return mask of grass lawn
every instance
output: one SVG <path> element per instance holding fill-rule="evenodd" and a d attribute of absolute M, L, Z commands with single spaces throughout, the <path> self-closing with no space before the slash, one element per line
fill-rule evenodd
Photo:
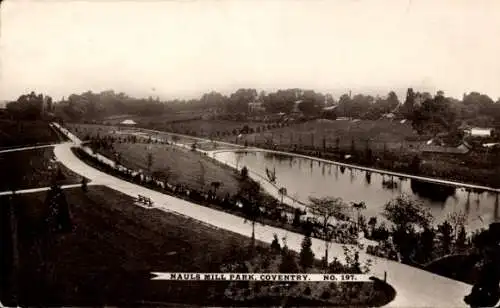
<path fill-rule="evenodd" d="M 323 148 L 323 139 L 327 148 L 334 148 L 336 145 L 336 139 L 339 138 L 339 149 L 349 150 L 351 147 L 353 139 L 358 149 L 365 149 L 368 139 L 371 148 L 375 151 L 382 151 L 385 143 L 387 150 L 400 150 L 402 145 L 406 149 L 417 146 L 423 142 L 407 141 L 418 137 L 409 124 L 396 121 L 380 121 L 363 120 L 357 121 L 339 120 L 335 121 L 322 119 L 270 130 L 264 132 L 246 135 L 242 139 L 252 143 L 262 144 L 271 139 L 273 143 L 280 145 L 293 145 L 295 144 L 310 147 Z M 234 142 L 234 136 L 225 139 Z"/>
<path fill-rule="evenodd" d="M 23 189 L 42 187 L 50 186 L 52 180 L 55 176 L 60 184 L 72 184 L 81 182 L 81 177 L 71 171 L 56 161 L 54 156 L 52 147 L 1 153 L 0 156 L 0 173 L 2 176 L 0 179 L 0 192 L 14 188 L 18 190 Z M 56 172 L 59 168 L 60 173 Z"/>
<path fill-rule="evenodd" d="M 183 184 L 191 188 L 199 190 L 209 190 L 211 183 L 217 181 L 223 183 L 218 191 L 218 195 L 222 197 L 228 193 L 232 195 L 238 191 L 239 183 L 235 170 L 205 156 L 199 153 L 171 145 L 162 144 L 130 143 L 113 142 L 114 152 L 120 153 L 121 157 L 120 163 L 129 168 L 136 170 L 142 169 L 146 173 L 150 175 L 154 172 L 163 172 L 168 175 L 168 183 Z M 84 139 L 87 135 L 94 136 L 98 133 L 101 137 L 108 136 L 125 138 L 128 134 L 117 134 L 113 132 L 114 128 L 105 126 L 72 124 L 67 126 L 69 130 L 75 133 L 78 137 Z M 104 155 L 110 158 L 114 157 L 113 152 L 106 150 L 98 150 Z M 153 159 L 150 171 L 148 173 L 148 153 L 152 154 Z M 177 142 L 190 144 L 194 141 L 186 138 L 181 138 Z M 200 147 L 205 149 L 210 148 L 210 144 L 200 143 Z M 165 137 L 169 134 L 160 134 L 159 137 Z M 217 146 L 218 150 L 226 147 L 224 146 Z"/>
<path fill-rule="evenodd" d="M 40 193 L 16 196 L 13 200 L 8 197 L 1 197 L 0 217 L 1 221 L 2 273 L 9 274 L 1 277 L 0 301 L 10 306 L 15 304 L 24 305 L 78 306 L 101 305 L 146 306 L 180 303 L 194 305 L 216 305 L 231 306 L 252 304 L 227 295 L 227 290 L 231 287 L 229 282 L 185 282 L 151 281 L 149 272 L 200 272 L 239 271 L 242 263 L 250 265 L 249 271 L 258 272 L 262 270 L 277 271 L 279 258 L 271 257 L 267 266 L 261 267 L 263 255 L 269 257 L 269 247 L 259 243 L 257 258 L 251 258 L 247 249 L 250 239 L 233 233 L 209 227 L 191 219 L 153 209 L 149 210 L 134 205 L 132 198 L 101 186 L 91 186 L 86 194 L 79 188 L 65 190 L 74 228 L 72 232 L 61 234 L 48 234 L 43 231 L 43 217 L 47 210 L 45 199 L 46 193 Z M 326 287 L 330 293 L 329 300 L 347 300 L 360 306 L 378 306 L 391 300 L 394 296 L 389 287 L 371 283 L 363 284 L 353 289 L 354 285 L 320 283 L 312 286 L 313 295 Z M 301 296 L 306 285 L 298 286 L 290 303 L 300 299 L 301 304 L 324 303 L 309 295 Z M 274 302 L 279 299 L 271 292 L 259 292 L 260 301 L 252 303 L 259 306 L 267 302 L 265 297 Z M 17 261 L 12 263 L 12 242 L 17 242 Z M 17 240 L 12 241 L 12 225 L 17 227 Z M 346 286 L 351 292 L 347 299 L 344 293 Z M 12 303 L 12 294 L 17 294 L 17 303 Z M 262 283 L 262 288 L 271 287 L 273 283 Z M 363 296 L 355 297 L 356 290 L 362 291 Z"/>
<path fill-rule="evenodd" d="M 255 128 L 264 124 L 260 123 L 254 122 L 244 122 L 224 120 L 194 120 L 190 121 L 178 123 L 154 124 L 154 129 L 163 130 L 178 133 L 207 137 L 214 135 L 218 132 L 220 133 L 225 132 L 231 132 L 235 129 L 239 131 L 241 129 L 246 125 L 250 128 Z"/>
<path fill-rule="evenodd" d="M 229 232 L 214 229 L 190 219 L 156 210 L 147 210 L 134 205 L 132 198 L 104 187 L 92 186 L 86 194 L 79 188 L 65 190 L 75 230 L 68 234 L 53 235 L 45 241 L 40 229 L 42 215 L 46 208 L 44 201 L 46 193 L 19 195 L 13 202 L 6 197 L 0 198 L 3 222 L 8 222 L 9 204 L 15 204 L 18 233 L 18 297 L 21 304 L 32 305 L 43 303 L 54 305 L 69 305 L 126 304 L 136 306 L 143 300 L 149 302 L 179 302 L 204 305 L 217 302 L 227 285 L 223 282 L 166 282 L 150 281 L 149 273 L 153 271 L 218 272 L 221 264 L 234 261 L 239 251 L 249 239 Z M 10 235 L 6 227 L 8 223 L 2 223 L 2 252 L 7 252 Z M 1 301 L 10 306 L 7 291 L 13 287 L 4 276 Z M 9 268 L 7 253 L 2 253 L 4 262 L 2 272 Z M 42 275 L 42 259 L 46 259 L 46 275 Z"/>
<path fill-rule="evenodd" d="M 21 121 L 19 122 L 10 120 L 0 119 L 0 149 L 5 148 L 25 146 L 45 144 L 56 143 L 61 140 L 57 133 L 50 127 L 48 122 L 38 121 Z"/>
<path fill-rule="evenodd" d="M 168 175 L 169 183 L 183 184 L 194 189 L 204 191 L 209 190 L 211 183 L 217 181 L 223 183 L 218 192 L 219 196 L 223 196 L 227 193 L 234 195 L 238 190 L 239 184 L 237 173 L 231 168 L 223 165 L 196 152 L 170 145 L 156 144 L 113 143 L 115 151 L 121 154 L 121 164 L 135 170 L 141 169 L 145 171 L 148 169 L 148 153 L 152 153 L 153 161 L 150 172 L 145 172 L 150 174 L 160 171 Z M 109 153 L 104 153 L 107 157 L 114 157 Z"/>

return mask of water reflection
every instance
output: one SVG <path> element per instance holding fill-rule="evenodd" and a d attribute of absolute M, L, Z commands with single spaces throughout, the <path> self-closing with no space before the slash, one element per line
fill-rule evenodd
<path fill-rule="evenodd" d="M 497 193 L 495 197 L 494 214 L 494 219 L 496 222 L 499 218 L 499 197 Z"/>
<path fill-rule="evenodd" d="M 414 179 L 411 179 L 411 188 L 414 193 L 419 196 L 434 201 L 444 204 L 449 197 L 455 195 L 456 189 L 452 186 L 446 186 L 428 182 L 418 180 Z"/>
<path fill-rule="evenodd" d="M 353 202 L 366 201 L 367 207 L 363 215 L 370 216 L 378 216 L 387 202 L 401 193 L 405 193 L 422 201 L 430 210 L 438 223 L 449 213 L 453 211 L 463 211 L 470 217 L 476 218 L 480 216 L 491 220 L 499 219 L 498 198 L 497 193 L 485 194 L 480 191 L 467 190 L 420 181 L 384 175 L 372 172 L 365 172 L 364 177 L 355 175 L 361 171 L 350 168 L 349 175 L 345 173 L 346 167 L 323 162 L 316 164 L 312 160 L 284 155 L 275 156 L 274 154 L 260 152 L 249 154 L 229 152 L 215 154 L 217 158 L 233 164 L 237 161 L 240 167 L 244 165 L 253 171 L 266 177 L 265 168 L 276 170 L 277 186 L 286 187 L 291 194 L 296 194 L 300 201 L 307 203 L 309 196 L 334 196 L 343 198 L 347 202 Z M 478 220 L 470 219 L 469 224 L 479 224 Z M 308 168 L 304 169 L 301 164 L 309 164 Z M 470 207 L 473 200 L 477 206 Z M 478 227 L 469 225 L 472 228 Z M 325 171 L 328 166 L 328 172 Z"/>
<path fill-rule="evenodd" d="M 366 184 L 370 185 L 371 183 L 371 172 L 367 171 L 366 170 L 365 175 Z"/>
<path fill-rule="evenodd" d="M 465 212 L 468 216 L 470 213 L 470 191 L 467 191 L 467 194 L 465 206 Z"/>

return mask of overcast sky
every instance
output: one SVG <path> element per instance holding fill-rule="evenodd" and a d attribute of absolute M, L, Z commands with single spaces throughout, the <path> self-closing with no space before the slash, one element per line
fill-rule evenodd
<path fill-rule="evenodd" d="M 486 93 L 496 100 L 500 95 L 500 0 L 307 0 L 155 1 L 38 1 L 6 0 L 1 4 L 0 99 L 12 99 L 32 90 L 48 94 L 58 99 L 71 93 L 112 89 L 137 96 L 158 95 L 163 99 L 196 97 L 205 92 L 215 90 L 227 93 L 241 87 L 252 87 L 264 90 L 292 87 L 309 88 L 337 95 L 346 91 L 386 92 L 394 88 L 401 94 L 409 87 L 434 91 L 442 88 L 447 95 L 461 97 L 463 93 L 475 90 Z"/>

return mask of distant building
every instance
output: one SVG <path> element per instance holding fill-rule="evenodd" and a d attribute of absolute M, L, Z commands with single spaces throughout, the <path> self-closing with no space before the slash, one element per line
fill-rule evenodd
<path fill-rule="evenodd" d="M 393 119 L 395 118 L 395 114 L 391 112 L 392 113 L 387 113 L 382 115 L 382 118 L 389 119 Z"/>
<path fill-rule="evenodd" d="M 333 111 L 338 107 L 337 105 L 333 105 L 333 106 L 324 107 L 322 110 L 326 112 Z"/>
<path fill-rule="evenodd" d="M 263 113 L 266 111 L 265 107 L 264 107 L 262 102 L 252 102 L 248 104 L 248 109 L 249 113 L 254 114 L 259 113 Z"/>
<path fill-rule="evenodd" d="M 485 128 L 474 127 L 470 128 L 464 129 L 464 133 L 468 136 L 475 137 L 491 137 L 493 133 L 493 128 Z"/>
<path fill-rule="evenodd" d="M 467 144 L 463 143 L 461 144 L 457 147 L 451 147 L 435 145 L 432 143 L 423 146 L 421 149 L 424 154 L 426 153 L 447 154 L 465 154 L 469 153 L 470 149 L 470 148 Z"/>
<path fill-rule="evenodd" d="M 336 110 L 338 106 L 336 105 L 332 105 L 334 106 L 330 106 L 322 108 L 322 115 L 324 118 L 331 119 L 335 119 L 336 117 Z"/>
<path fill-rule="evenodd" d="M 291 113 L 289 113 L 293 116 L 298 117 L 302 116 L 303 114 L 299 107 L 300 105 L 303 101 L 301 100 L 297 100 L 296 102 L 295 100 Z"/>
<path fill-rule="evenodd" d="M 119 123 L 122 125 L 134 125 L 138 124 L 134 121 L 130 119 L 127 119 Z"/>

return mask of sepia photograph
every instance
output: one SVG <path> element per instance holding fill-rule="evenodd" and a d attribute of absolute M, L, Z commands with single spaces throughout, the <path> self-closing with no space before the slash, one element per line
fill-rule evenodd
<path fill-rule="evenodd" d="M 0 307 L 324 307 L 453 308 L 500 307 L 500 0 L 5 0 L 0 2 Z"/>

